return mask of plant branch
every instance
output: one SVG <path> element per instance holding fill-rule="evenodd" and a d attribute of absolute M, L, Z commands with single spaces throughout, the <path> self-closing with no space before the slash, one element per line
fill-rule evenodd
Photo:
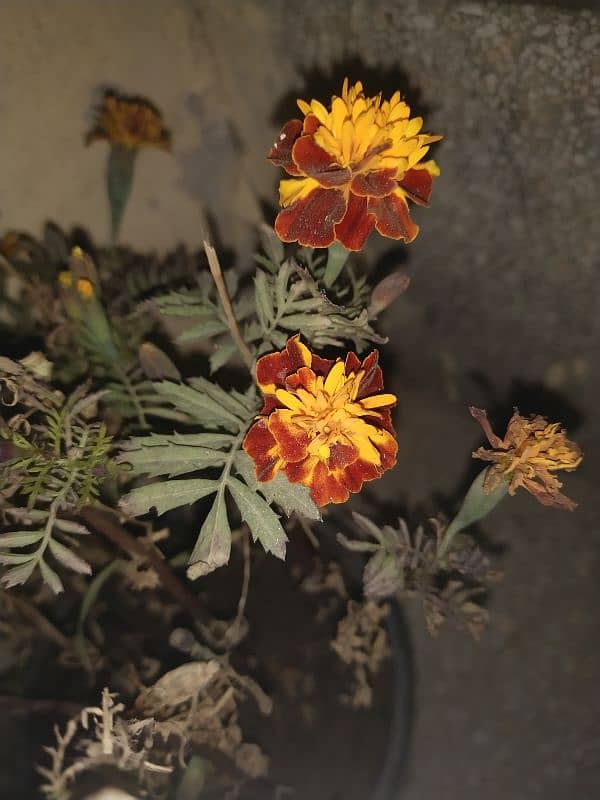
<path fill-rule="evenodd" d="M 138 556 L 144 558 L 157 573 L 164 588 L 192 618 L 207 625 L 211 618 L 207 611 L 197 598 L 176 576 L 171 570 L 154 547 L 131 535 L 119 524 L 114 514 L 92 506 L 85 506 L 79 514 L 89 528 L 104 536 L 131 556 Z"/>
<path fill-rule="evenodd" d="M 43 636 L 52 641 L 63 650 L 69 650 L 71 647 L 71 640 L 66 636 L 52 623 L 48 620 L 42 612 L 25 597 L 7 592 L 5 594 L 22 615 L 32 623 Z"/>
<path fill-rule="evenodd" d="M 242 336 L 238 325 L 224 280 L 221 268 L 216 251 L 208 242 L 204 240 L 203 245 L 207 258 L 210 270 L 217 289 L 226 318 L 228 326 L 232 336 L 253 379 L 255 367 L 253 356 Z"/>

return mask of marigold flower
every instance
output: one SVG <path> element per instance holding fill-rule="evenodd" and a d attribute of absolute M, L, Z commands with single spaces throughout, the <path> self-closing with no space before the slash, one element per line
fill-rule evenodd
<path fill-rule="evenodd" d="M 349 250 L 360 251 L 374 226 L 383 236 L 412 242 L 420 229 L 410 218 L 407 199 L 423 206 L 428 205 L 433 179 L 440 173 L 434 160 L 423 161 L 431 143 L 440 140 L 441 136 L 420 133 L 423 121 L 420 117 L 410 118 L 410 109 L 397 91 L 389 100 L 382 100 L 382 96 L 365 97 L 360 81 L 350 87 L 345 79 L 341 97 L 333 96 L 330 111 L 317 100 L 297 102 L 305 120 L 293 119 L 286 123 L 268 155 L 269 160 L 294 177 L 280 181 L 280 203 L 283 209 L 277 216 L 275 230 L 282 240 L 312 247 L 328 247 L 336 240 Z"/>
<path fill-rule="evenodd" d="M 136 150 L 145 145 L 152 145 L 165 150 L 170 150 L 170 133 L 164 125 L 162 116 L 156 107 L 143 98 L 118 95 L 111 91 L 107 91 L 98 110 L 94 128 L 86 135 L 86 144 L 99 140 L 105 140 L 113 145 L 117 145 L 129 150 Z"/>
<path fill-rule="evenodd" d="M 482 427 L 487 438 L 493 449 L 480 448 L 473 453 L 473 457 L 494 463 L 488 471 L 483 490 L 490 492 L 497 488 L 504 479 L 509 481 L 508 493 L 513 494 L 520 485 L 531 493 L 543 505 L 561 507 L 572 510 L 578 505 L 558 490 L 563 486 L 553 473 L 559 470 L 573 471 L 581 462 L 583 457 L 578 446 L 568 439 L 560 423 L 549 423 L 544 417 L 537 415 L 529 419 L 521 416 L 516 409 L 508 424 L 505 439 L 501 439 L 492 432 L 485 410 L 470 407 L 470 412 Z"/>
<path fill-rule="evenodd" d="M 318 506 L 347 501 L 350 492 L 358 492 L 365 481 L 376 479 L 396 464 L 397 445 L 390 410 L 396 403 L 395 395 L 382 393 L 383 386 L 382 373 L 378 363 L 378 352 L 374 351 L 362 361 L 351 351 L 344 360 L 333 361 L 314 355 L 296 336 L 289 339 L 284 350 L 264 356 L 258 360 L 256 367 L 257 381 L 264 395 L 264 404 L 261 413 L 246 435 L 243 447 L 254 462 L 258 480 L 264 482 L 272 479 L 282 470 L 291 483 L 301 483 L 311 489 L 311 496 Z"/>

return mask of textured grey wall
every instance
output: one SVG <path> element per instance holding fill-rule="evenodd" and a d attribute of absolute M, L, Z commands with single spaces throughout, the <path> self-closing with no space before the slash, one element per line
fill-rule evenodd
<path fill-rule="evenodd" d="M 435 152 L 443 172 L 436 184 L 431 210 L 416 211 L 423 232 L 407 254 L 416 279 L 403 303 L 398 332 L 403 335 L 405 364 L 441 365 L 450 383 L 472 368 L 504 377 L 522 374 L 580 394 L 589 386 L 600 335 L 597 301 L 600 108 L 600 20 L 592 11 L 501 3 L 401 0 L 305 0 L 301 4 L 276 0 L 89 2 L 5 2 L 0 6 L 2 147 L 0 151 L 0 225 L 36 230 L 47 217 L 66 225 L 82 222 L 99 240 L 107 235 L 107 217 L 101 176 L 105 154 L 103 144 L 84 149 L 81 142 L 91 97 L 102 83 L 149 95 L 163 110 L 175 136 L 174 157 L 150 150 L 141 157 L 134 194 L 124 222 L 123 238 L 137 246 L 165 248 L 181 240 L 197 245 L 207 207 L 217 219 L 223 241 L 245 251 L 253 240 L 252 226 L 261 216 L 261 200 L 274 204 L 277 174 L 263 156 L 279 124 L 293 109 L 293 97 L 312 93 L 324 97 L 343 77 L 364 78 L 369 91 L 402 89 L 426 116 L 426 127 L 447 137 Z M 373 251 L 386 249 L 373 241 Z"/>

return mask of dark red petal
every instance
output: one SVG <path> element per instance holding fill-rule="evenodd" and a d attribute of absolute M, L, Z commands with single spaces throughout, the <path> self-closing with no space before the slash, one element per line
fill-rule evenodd
<path fill-rule="evenodd" d="M 258 359 L 256 366 L 256 378 L 260 387 L 267 386 L 273 384 L 277 387 L 284 388 L 287 376 L 298 371 L 301 367 L 306 366 L 303 356 L 303 351 L 299 344 L 299 336 L 294 336 L 289 339 L 282 351 L 265 355 Z"/>
<path fill-rule="evenodd" d="M 347 376 L 351 372 L 357 373 L 361 366 L 361 362 L 357 356 L 354 352 L 350 351 L 347 355 L 345 361 L 345 371 Z"/>
<path fill-rule="evenodd" d="M 292 157 L 295 164 L 302 173 L 317 180 L 324 188 L 335 188 L 346 184 L 350 182 L 352 174 L 350 169 L 342 167 L 336 162 L 335 157 L 319 146 L 312 135 L 303 135 L 295 142 L 292 152 Z"/>
<path fill-rule="evenodd" d="M 333 471 L 343 469 L 356 460 L 358 456 L 358 450 L 356 447 L 336 442 L 330 447 L 330 455 L 328 461 L 328 468 Z"/>
<path fill-rule="evenodd" d="M 305 117 L 302 133 L 311 135 L 314 134 L 321 124 L 318 119 L 314 114 L 310 114 Z"/>
<path fill-rule="evenodd" d="M 288 376 L 286 380 L 286 388 L 296 389 L 300 387 L 312 392 L 313 392 L 316 379 L 315 377 L 315 373 L 312 368 L 302 366 L 297 372 Z"/>
<path fill-rule="evenodd" d="M 401 181 L 398 182 L 399 186 L 403 189 L 414 202 L 422 206 L 428 206 L 428 202 L 431 194 L 433 178 L 427 169 L 410 169 L 405 174 Z"/>
<path fill-rule="evenodd" d="M 290 483 L 297 483 L 301 482 L 305 485 L 309 485 L 311 483 L 312 477 L 317 461 L 316 457 L 308 457 L 300 462 L 291 462 L 286 464 L 283 471 Z"/>
<path fill-rule="evenodd" d="M 390 433 L 395 436 L 395 430 L 393 426 L 391 411 L 388 407 L 385 409 L 378 409 L 378 416 L 377 420 L 365 417 L 363 419 L 371 424 L 376 425 L 386 430 Z"/>
<path fill-rule="evenodd" d="M 340 223 L 336 224 L 335 231 L 336 238 L 346 249 L 354 251 L 360 251 L 363 247 L 375 223 L 375 218 L 373 214 L 368 213 L 367 206 L 367 198 L 350 193 L 346 213 Z"/>
<path fill-rule="evenodd" d="M 397 170 L 393 168 L 391 169 L 384 169 L 356 175 L 353 179 L 350 187 L 352 192 L 357 195 L 364 197 L 369 196 L 382 197 L 387 195 L 396 189 L 398 184 L 395 178 Z"/>
<path fill-rule="evenodd" d="M 275 411 L 268 419 L 268 427 L 271 433 L 276 440 L 281 457 L 287 462 L 298 462 L 304 460 L 307 454 L 307 448 L 310 441 L 309 437 L 305 430 L 294 424 L 290 424 L 285 418 L 282 418 L 281 412 Z"/>
<path fill-rule="evenodd" d="M 311 495 L 317 506 L 321 507 L 330 503 L 343 503 L 349 498 L 349 490 L 340 482 L 336 476 L 329 471 L 323 462 L 319 462 L 315 468 L 311 484 Z"/>
<path fill-rule="evenodd" d="M 345 468 L 341 474 L 340 479 L 349 491 L 354 493 L 359 492 L 364 482 L 376 479 L 383 473 L 376 465 L 362 460 L 356 460 Z"/>
<path fill-rule="evenodd" d="M 316 189 L 308 195 L 296 201 L 279 213 L 275 222 L 275 229 L 280 239 L 286 242 L 297 242 L 303 246 L 314 247 L 327 247 L 335 241 L 334 226 L 343 218 L 346 208 L 346 202 L 342 191 L 333 189 Z"/>
<path fill-rule="evenodd" d="M 326 376 L 328 375 L 335 362 L 334 360 L 330 359 L 326 359 L 314 354 L 312 354 L 311 368 L 317 375 Z"/>
<path fill-rule="evenodd" d="M 357 395 L 357 399 L 362 399 L 382 390 L 383 388 L 383 377 L 382 372 L 378 365 L 378 351 L 374 350 L 366 357 L 362 363 L 361 368 L 365 373 L 363 378 Z"/>
<path fill-rule="evenodd" d="M 303 124 L 299 119 L 292 119 L 285 124 L 280 133 L 277 139 L 271 148 L 267 157 L 274 165 L 279 166 L 286 170 L 291 175 L 297 176 L 301 174 L 292 160 L 292 148 L 295 142 L 302 132 Z"/>
<path fill-rule="evenodd" d="M 401 239 L 411 243 L 416 237 L 420 228 L 412 221 L 406 201 L 403 197 L 397 194 L 391 194 L 383 198 L 369 198 L 368 208 L 376 217 L 375 227 L 382 235 L 397 240 Z"/>
<path fill-rule="evenodd" d="M 398 445 L 396 439 L 390 436 L 384 444 L 376 444 L 377 449 L 380 453 L 382 470 L 388 470 L 395 466 L 398 449 Z"/>
<path fill-rule="evenodd" d="M 261 415 L 267 416 L 275 410 L 279 408 L 283 408 L 283 406 L 277 399 L 274 394 L 264 394 L 264 400 L 263 405 L 260 411 Z"/>
<path fill-rule="evenodd" d="M 278 461 L 276 440 L 267 428 L 265 420 L 258 420 L 249 430 L 243 442 L 243 448 L 255 464 L 256 475 L 259 481 L 267 481 L 272 479 L 275 474 L 274 468 Z"/>

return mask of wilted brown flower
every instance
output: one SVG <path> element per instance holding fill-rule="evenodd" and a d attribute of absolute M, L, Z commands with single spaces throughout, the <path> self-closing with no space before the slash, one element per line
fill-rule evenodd
<path fill-rule="evenodd" d="M 508 424 L 504 440 L 497 436 L 491 429 L 485 410 L 471 407 L 470 412 L 482 427 L 493 449 L 480 448 L 473 453 L 473 457 L 492 462 L 485 479 L 484 490 L 492 493 L 504 480 L 509 481 L 508 493 L 513 494 L 520 485 L 531 493 L 543 505 L 560 507 L 572 510 L 578 505 L 558 490 L 563 486 L 553 473 L 559 470 L 572 471 L 581 463 L 583 456 L 578 446 L 568 439 L 560 423 L 549 423 L 544 417 L 537 415 L 529 419 L 520 415 L 517 408 Z"/>
<path fill-rule="evenodd" d="M 85 140 L 88 145 L 95 140 L 104 140 L 129 150 L 136 150 L 145 145 L 152 145 L 165 150 L 170 150 L 171 134 L 164 124 L 161 114 L 156 107 L 144 98 L 120 95 L 112 91 L 107 91 L 98 110 L 94 127 L 88 133 Z"/>

